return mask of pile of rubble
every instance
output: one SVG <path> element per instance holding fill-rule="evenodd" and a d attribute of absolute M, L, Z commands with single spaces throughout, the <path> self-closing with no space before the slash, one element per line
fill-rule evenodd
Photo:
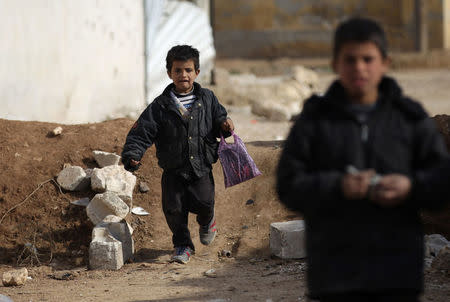
<path fill-rule="evenodd" d="M 273 121 L 289 121 L 295 116 L 299 114 L 302 108 L 303 101 L 318 91 L 319 78 L 316 72 L 298 65 L 290 68 L 289 72 L 285 75 L 265 77 L 258 77 L 251 73 L 239 74 L 233 74 L 229 73 L 225 70 L 219 69 L 217 71 L 222 83 L 226 88 L 226 94 L 238 99 L 245 99 L 251 106 L 251 112 L 257 116 L 261 116 Z"/>
<path fill-rule="evenodd" d="M 77 205 L 86 206 L 87 215 L 95 226 L 92 232 L 92 239 L 89 249 L 89 268 L 94 269 L 108 269 L 115 270 L 120 269 L 123 265 L 134 254 L 134 244 L 132 236 L 133 228 L 126 222 L 125 218 L 132 208 L 132 195 L 136 182 L 136 177 L 119 165 L 120 157 L 116 154 L 99 151 L 93 151 L 94 157 L 100 168 L 87 169 L 77 166 L 67 165 L 58 175 L 57 182 L 64 189 L 70 191 L 82 191 L 90 189 L 98 193 L 90 200 L 86 198 L 72 202 Z"/>

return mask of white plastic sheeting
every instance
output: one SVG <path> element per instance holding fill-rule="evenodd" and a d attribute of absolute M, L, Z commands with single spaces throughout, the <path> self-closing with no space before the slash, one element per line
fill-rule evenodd
<path fill-rule="evenodd" d="M 146 53 L 147 57 L 146 76 L 147 103 L 151 103 L 163 90 L 171 81 L 167 76 L 165 59 L 168 51 L 175 45 L 185 44 L 190 45 L 198 49 L 200 53 L 200 74 L 197 80 L 200 83 L 206 83 L 210 79 L 211 71 L 214 65 L 215 52 L 211 26 L 209 20 L 208 13 L 191 3 L 183 1 L 163 0 L 145 0 L 146 18 Z"/>

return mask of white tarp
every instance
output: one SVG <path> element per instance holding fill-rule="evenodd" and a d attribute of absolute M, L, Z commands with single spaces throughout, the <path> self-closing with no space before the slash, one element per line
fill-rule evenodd
<path fill-rule="evenodd" d="M 193 4 L 185 1 L 157 0 L 145 0 L 146 14 L 146 44 L 147 66 L 146 75 L 147 103 L 151 103 L 163 90 L 171 81 L 167 76 L 165 59 L 169 49 L 176 45 L 183 44 L 191 45 L 199 50 L 200 54 L 200 74 L 197 80 L 200 84 L 208 82 L 214 65 L 215 52 L 211 26 L 207 12 Z"/>

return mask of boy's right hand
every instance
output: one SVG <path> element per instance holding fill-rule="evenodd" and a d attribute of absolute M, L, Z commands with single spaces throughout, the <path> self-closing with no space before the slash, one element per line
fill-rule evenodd
<path fill-rule="evenodd" d="M 371 178 L 375 175 L 375 170 L 364 170 L 356 173 L 351 173 L 345 174 L 341 180 L 341 189 L 343 194 L 346 199 L 353 200 L 362 199 L 366 197 L 368 193 L 370 185 Z"/>
<path fill-rule="evenodd" d="M 123 161 L 125 170 L 130 171 L 128 172 L 133 172 L 139 169 L 140 163 L 140 161 L 137 161 L 132 159 L 128 159 Z"/>

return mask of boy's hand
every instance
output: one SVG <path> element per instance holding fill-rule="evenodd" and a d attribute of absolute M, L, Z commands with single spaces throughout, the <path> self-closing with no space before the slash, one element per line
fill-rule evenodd
<path fill-rule="evenodd" d="M 412 184 L 409 178 L 403 175 L 399 174 L 389 174 L 382 177 L 379 182 L 371 193 L 371 200 L 377 204 L 384 207 L 392 207 L 401 204 L 406 198 L 410 192 Z"/>
<path fill-rule="evenodd" d="M 134 167 L 139 165 L 140 163 L 140 161 L 138 161 L 131 159 L 130 162 L 131 166 L 135 166 Z"/>
<path fill-rule="evenodd" d="M 133 172 L 139 169 L 140 163 L 140 161 L 137 161 L 132 159 L 128 159 L 123 161 L 125 170 L 132 172 Z"/>
<path fill-rule="evenodd" d="M 375 174 L 375 170 L 365 170 L 355 173 L 351 173 L 345 174 L 341 181 L 341 189 L 345 198 L 352 200 L 361 199 L 367 196 L 370 184 L 370 180 Z"/>
<path fill-rule="evenodd" d="M 221 129 L 226 132 L 230 132 L 234 131 L 234 126 L 233 121 L 229 118 L 227 118 L 221 125 Z"/>

